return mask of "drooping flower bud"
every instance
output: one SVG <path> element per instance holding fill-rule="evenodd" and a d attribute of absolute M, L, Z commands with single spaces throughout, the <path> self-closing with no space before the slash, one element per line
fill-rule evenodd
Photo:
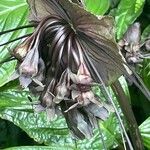
<path fill-rule="evenodd" d="M 70 79 L 69 74 L 70 74 L 68 69 L 66 69 L 62 74 L 58 83 L 56 86 L 56 97 L 54 98 L 54 102 L 58 104 L 59 103 L 63 100 L 68 98 L 66 97 L 69 97 L 69 89 L 68 85 L 70 85 Z"/>
<path fill-rule="evenodd" d="M 26 55 L 28 52 L 28 48 L 29 46 L 28 45 L 23 43 L 24 44 L 22 44 L 15 49 L 12 53 L 18 60 L 22 60 Z"/>
<path fill-rule="evenodd" d="M 36 47 L 34 50 L 34 48 L 30 50 L 26 56 L 24 60 L 21 64 L 19 68 L 19 72 L 22 74 L 26 74 L 24 75 L 31 77 L 36 76 L 36 75 L 38 72 L 39 55 L 39 53 Z"/>

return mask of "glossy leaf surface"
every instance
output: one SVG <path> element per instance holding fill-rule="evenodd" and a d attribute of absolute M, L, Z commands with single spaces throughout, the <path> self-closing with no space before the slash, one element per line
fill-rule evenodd
<path fill-rule="evenodd" d="M 140 125 L 139 129 L 140 129 L 144 144 L 149 150 L 150 148 L 150 117 L 148 118 Z"/>
<path fill-rule="evenodd" d="M 145 0 L 131 0 L 133 1 L 129 0 L 121 0 L 116 11 L 115 19 L 116 21 L 117 31 L 116 29 L 117 33 L 116 32 L 117 36 L 117 40 L 118 39 L 122 38 L 123 35 L 126 31 L 129 26 L 130 25 L 134 22 L 141 13 L 143 9 L 144 1 Z"/>
<path fill-rule="evenodd" d="M 17 147 L 7 148 L 3 150 L 77 150 L 77 149 L 67 146 L 67 145 L 63 147 L 61 145 L 61 147 L 57 145 L 53 146 L 23 146 L 25 147 L 21 146 L 23 147 L 19 146 L 21 147 Z"/>
<path fill-rule="evenodd" d="M 109 8 L 110 4 L 110 1 L 108 0 L 83 0 L 84 2 L 84 3 L 86 10 L 87 10 L 96 15 L 102 15 L 106 13 Z"/>

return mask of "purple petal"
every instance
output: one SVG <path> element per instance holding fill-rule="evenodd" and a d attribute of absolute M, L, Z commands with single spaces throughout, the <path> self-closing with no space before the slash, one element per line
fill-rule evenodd
<path fill-rule="evenodd" d="M 23 75 L 22 74 L 19 78 L 20 84 L 25 88 L 26 88 L 30 85 L 28 84 L 31 84 L 32 80 L 30 77 L 27 77 Z"/>

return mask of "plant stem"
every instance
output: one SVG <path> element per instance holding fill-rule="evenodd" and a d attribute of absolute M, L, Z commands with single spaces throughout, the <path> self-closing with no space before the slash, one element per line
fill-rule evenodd
<path fill-rule="evenodd" d="M 133 145 L 135 150 L 144 150 L 143 144 L 141 138 L 141 137 L 137 123 L 134 115 L 130 104 L 129 105 L 129 101 L 123 90 L 123 89 L 119 81 L 117 81 L 112 84 L 112 88 L 118 100 L 119 104 L 126 119 L 128 124 L 129 130 L 129 131 Z"/>

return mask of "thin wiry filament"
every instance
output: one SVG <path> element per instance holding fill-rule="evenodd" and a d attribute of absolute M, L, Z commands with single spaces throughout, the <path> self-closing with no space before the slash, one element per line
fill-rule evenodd
<path fill-rule="evenodd" d="M 96 69 L 92 62 L 90 60 L 88 56 L 84 50 L 84 53 L 86 57 L 88 60 L 88 61 L 92 67 L 99 80 L 99 81 L 102 85 L 104 89 L 108 99 L 109 99 L 112 104 L 114 108 L 118 119 L 121 127 L 125 135 L 127 141 L 130 148 L 130 150 L 133 150 L 133 147 L 129 138 L 126 131 L 121 118 L 118 112 L 117 108 L 114 103 L 111 96 L 106 87 L 104 83 Z"/>

